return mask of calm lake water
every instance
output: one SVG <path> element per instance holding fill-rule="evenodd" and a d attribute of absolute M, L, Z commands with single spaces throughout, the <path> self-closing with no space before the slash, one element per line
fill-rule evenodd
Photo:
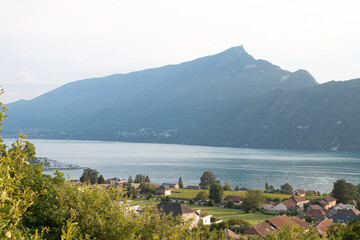
<path fill-rule="evenodd" d="M 96 168 L 105 178 L 116 177 L 127 178 L 130 174 L 134 178 L 136 174 L 141 173 L 150 177 L 151 181 L 156 183 L 171 182 L 176 183 L 181 175 L 184 185 L 197 185 L 204 171 L 212 170 L 222 183 L 228 181 L 233 188 L 237 185 L 252 188 L 264 189 L 265 181 L 277 188 L 286 182 L 290 183 L 294 189 L 299 188 L 307 190 L 318 190 L 322 192 L 330 192 L 334 181 L 340 178 L 355 184 L 360 183 L 360 152 L 325 152 L 258 149 L 230 148 L 161 144 L 88 141 L 54 140 L 39 140 L 31 139 L 30 142 L 34 143 L 38 157 L 46 157 L 66 163 L 72 163 L 84 167 Z M 68 170 L 63 172 L 73 178 L 79 178 L 84 170 Z M 5 140 L 6 144 L 10 145 L 14 140 Z"/>

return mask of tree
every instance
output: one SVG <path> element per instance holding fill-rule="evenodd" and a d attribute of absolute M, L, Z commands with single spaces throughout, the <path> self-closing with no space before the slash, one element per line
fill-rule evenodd
<path fill-rule="evenodd" d="M 196 200 L 205 201 L 209 199 L 209 193 L 208 195 L 207 191 L 202 191 L 198 192 L 198 193 L 195 198 Z"/>
<path fill-rule="evenodd" d="M 133 183 L 133 180 L 131 174 L 128 179 L 128 183 Z"/>
<path fill-rule="evenodd" d="M 288 183 L 286 183 L 280 187 L 281 192 L 285 194 L 291 194 L 293 193 L 293 189 L 292 186 Z"/>
<path fill-rule="evenodd" d="M 270 188 L 268 182 L 266 182 L 265 185 L 265 192 L 267 192 L 267 194 L 270 190 Z"/>
<path fill-rule="evenodd" d="M 352 183 L 348 183 L 343 179 L 339 179 L 334 183 L 333 188 L 331 195 L 335 198 L 336 198 L 338 203 L 351 203 L 353 202 L 356 195 L 356 187 Z"/>
<path fill-rule="evenodd" d="M 137 191 L 135 187 L 129 186 L 128 186 L 126 190 L 127 197 L 134 199 L 137 197 Z"/>
<path fill-rule="evenodd" d="M 106 180 L 104 179 L 103 175 L 100 175 L 97 182 L 99 184 L 106 184 Z"/>
<path fill-rule="evenodd" d="M 183 189 L 184 187 L 183 182 L 181 177 L 180 175 L 178 182 L 179 188 Z"/>
<path fill-rule="evenodd" d="M 151 182 L 149 177 L 148 174 L 145 178 L 145 182 L 148 183 L 150 183 Z"/>
<path fill-rule="evenodd" d="M 218 203 L 223 199 L 223 195 L 224 191 L 220 183 L 218 182 L 216 182 L 211 185 L 210 186 L 209 194 L 209 198 L 213 200 Z"/>
<path fill-rule="evenodd" d="M 99 172 L 96 170 L 90 168 L 86 168 L 85 170 L 84 168 L 83 175 L 80 177 L 80 181 L 85 183 L 89 181 L 90 181 L 91 184 L 96 184 L 98 180 L 98 176 Z"/>
<path fill-rule="evenodd" d="M 239 186 L 237 184 L 234 190 L 234 191 L 238 191 L 239 190 Z"/>
<path fill-rule="evenodd" d="M 226 181 L 223 187 L 223 190 L 226 191 L 232 191 L 232 190 L 231 186 L 230 186 L 228 181 Z"/>
<path fill-rule="evenodd" d="M 85 170 L 80 178 L 80 182 L 85 183 L 89 183 L 90 181 L 87 171 L 86 173 Z"/>
<path fill-rule="evenodd" d="M 216 182 L 216 178 L 215 174 L 211 171 L 205 171 L 200 179 L 200 183 L 199 185 L 203 190 L 205 186 L 208 186 L 214 184 Z"/>
<path fill-rule="evenodd" d="M 155 186 L 149 183 L 143 182 L 141 183 L 140 184 L 140 193 L 145 194 L 154 194 L 155 192 Z"/>
<path fill-rule="evenodd" d="M 266 201 L 265 200 L 263 193 L 259 190 L 249 190 L 246 194 L 246 195 L 241 205 L 241 208 L 248 213 L 250 212 L 254 212 L 259 209 L 262 208 L 262 204 Z"/>
<path fill-rule="evenodd" d="M 135 177 L 134 182 L 137 183 L 146 182 L 146 176 L 141 174 L 137 174 Z M 150 179 L 148 179 L 149 181 L 150 183 Z"/>

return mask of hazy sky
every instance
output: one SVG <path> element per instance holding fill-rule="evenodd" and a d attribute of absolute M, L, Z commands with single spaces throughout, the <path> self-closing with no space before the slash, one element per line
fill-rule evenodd
<path fill-rule="evenodd" d="M 30 99 L 68 82 L 86 78 L 109 75 L 115 73 L 123 73 L 170 64 L 174 64 L 200 57 L 217 53 L 233 46 L 244 45 L 246 51 L 257 59 L 265 59 L 287 70 L 294 71 L 301 68 L 307 70 L 321 83 L 332 80 L 345 80 L 360 77 L 360 1 L 286 0 L 282 1 L 264 0 L 205 1 L 199 0 L 131 0 L 127 1 L 115 0 L 0 0 L 0 83 L 6 92 L 0 99 L 6 103 L 21 99 Z"/>

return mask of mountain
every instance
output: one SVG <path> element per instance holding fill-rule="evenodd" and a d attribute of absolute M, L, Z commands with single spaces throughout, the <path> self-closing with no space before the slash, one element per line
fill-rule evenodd
<path fill-rule="evenodd" d="M 350 80 L 351 81 L 337 82 L 333 81 L 319 85 L 298 89 L 274 89 L 259 97 L 250 98 L 232 106 L 211 119 L 194 133 L 189 143 L 196 144 L 219 146 L 238 146 L 257 148 L 305 149 L 326 150 L 360 150 L 360 79 Z"/>
<path fill-rule="evenodd" d="M 264 60 L 256 60 L 240 46 L 231 48 L 221 53 L 176 65 L 172 65 L 125 74 L 116 74 L 100 78 L 87 79 L 69 83 L 29 101 L 19 101 L 9 105 L 8 117 L 4 122 L 4 134 L 6 138 L 16 136 L 21 132 L 33 138 L 68 139 L 109 140 L 145 142 L 189 143 L 194 132 L 223 110 L 241 101 L 245 98 L 259 96 L 272 89 L 291 89 L 318 85 L 313 77 L 305 70 L 299 70 L 295 72 L 289 72 Z"/>

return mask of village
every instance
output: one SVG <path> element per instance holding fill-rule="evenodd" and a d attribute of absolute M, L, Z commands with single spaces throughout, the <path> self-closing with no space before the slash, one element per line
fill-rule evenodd
<path fill-rule="evenodd" d="M 321 194 L 315 190 L 292 189 L 291 185 L 285 183 L 279 190 L 265 183 L 265 191 L 236 186 L 233 191 L 227 182 L 223 187 L 216 179 L 216 176 L 211 172 L 204 172 L 199 186 L 183 186 L 181 176 L 178 183 L 151 183 L 149 177 L 141 174 L 136 175 L 134 181 L 131 176 L 127 179 L 115 177 L 104 180 L 102 175 L 91 185 L 91 177 L 95 170 L 90 169 L 88 173 L 79 180 L 69 181 L 77 185 L 79 189 L 87 187 L 117 188 L 124 192 L 131 210 L 139 214 L 150 206 L 154 206 L 165 214 L 180 218 L 189 223 L 189 229 L 202 225 L 209 225 L 215 229 L 223 228 L 228 238 L 235 238 L 255 236 L 266 237 L 269 233 L 290 225 L 307 229 L 312 226 L 322 237 L 326 237 L 326 232 L 331 226 L 344 225 L 359 217 L 360 213 L 353 199 L 352 204 L 346 203 L 344 199 L 338 199 L 328 194 Z M 245 206 L 250 204 L 250 208 Z"/>

